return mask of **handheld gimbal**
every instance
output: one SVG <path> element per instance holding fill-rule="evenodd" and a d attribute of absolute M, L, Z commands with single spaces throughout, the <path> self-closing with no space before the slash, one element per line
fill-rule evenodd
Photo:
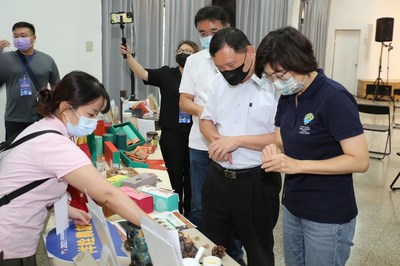
<path fill-rule="evenodd" d="M 125 12 L 119 11 L 121 12 L 111 13 L 110 14 L 110 19 L 111 17 L 110 23 L 113 24 L 119 24 L 121 29 L 122 35 L 121 41 L 124 46 L 126 47 L 126 41 L 127 41 L 125 36 L 124 31 L 125 26 L 124 25 L 129 23 L 133 23 L 133 13 L 131 12 Z M 123 57 L 126 58 L 128 57 L 124 54 Z"/>

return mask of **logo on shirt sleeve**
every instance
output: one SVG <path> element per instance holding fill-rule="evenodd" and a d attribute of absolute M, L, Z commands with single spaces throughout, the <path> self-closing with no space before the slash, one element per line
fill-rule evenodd
<path fill-rule="evenodd" d="M 308 125 L 314 118 L 314 115 L 311 113 L 309 113 L 305 115 L 303 121 L 304 125 L 299 127 L 299 134 L 308 135 L 310 134 L 310 127 L 306 125 Z"/>

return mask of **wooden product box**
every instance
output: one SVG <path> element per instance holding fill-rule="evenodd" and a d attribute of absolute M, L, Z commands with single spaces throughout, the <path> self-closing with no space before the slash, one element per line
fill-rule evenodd
<path fill-rule="evenodd" d="M 133 160 L 127 156 L 124 152 L 125 151 L 120 151 L 120 156 L 122 161 L 125 166 L 135 168 L 149 168 L 149 165 L 147 163 L 143 162 L 138 162 Z"/>

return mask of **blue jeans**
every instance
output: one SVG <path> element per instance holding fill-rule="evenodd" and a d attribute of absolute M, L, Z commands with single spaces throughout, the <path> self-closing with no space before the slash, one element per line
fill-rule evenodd
<path fill-rule="evenodd" d="M 208 151 L 206 151 L 189 148 L 190 165 L 191 187 L 192 194 L 191 201 L 191 206 L 190 221 L 195 224 L 200 231 L 202 230 L 202 192 L 204 184 L 205 179 L 207 175 L 209 163 L 212 161 L 209 158 Z"/>
<path fill-rule="evenodd" d="M 350 222 L 343 224 L 329 224 L 313 222 L 308 220 L 299 218 L 293 215 L 283 206 L 283 230 L 284 250 L 285 264 L 288 266 L 300 265 L 313 266 L 334 266 L 345 265 L 350 255 L 350 250 L 353 245 L 353 239 L 355 231 L 356 221 L 354 217 Z"/>

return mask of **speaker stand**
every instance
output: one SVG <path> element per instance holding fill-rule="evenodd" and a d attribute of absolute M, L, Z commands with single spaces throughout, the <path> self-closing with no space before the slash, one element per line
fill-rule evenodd
<path fill-rule="evenodd" d="M 373 85 L 375 85 L 375 89 L 373 99 L 373 101 L 378 100 L 379 100 L 384 96 L 388 96 L 390 99 L 390 101 L 394 101 L 390 91 L 389 90 L 388 86 L 386 86 L 380 75 L 382 70 L 382 57 L 383 47 L 387 47 L 386 46 L 383 41 L 381 44 L 381 48 L 379 61 L 378 78 L 374 81 Z M 385 93 L 383 95 L 379 93 L 378 94 L 380 86 L 385 89 Z M 379 98 L 378 96 L 379 94 Z"/>
<path fill-rule="evenodd" d="M 387 55 L 387 70 L 386 83 L 388 89 L 389 86 L 389 67 L 390 63 L 389 65 L 390 52 L 393 48 L 392 43 L 388 43 L 390 44 L 384 46 L 387 48 L 388 48 Z M 394 89 L 395 89 L 392 85 L 393 92 L 393 94 L 391 90 L 390 93 L 390 97 L 393 102 L 394 102 L 394 96 L 392 98 L 392 94 L 394 95 Z"/>

